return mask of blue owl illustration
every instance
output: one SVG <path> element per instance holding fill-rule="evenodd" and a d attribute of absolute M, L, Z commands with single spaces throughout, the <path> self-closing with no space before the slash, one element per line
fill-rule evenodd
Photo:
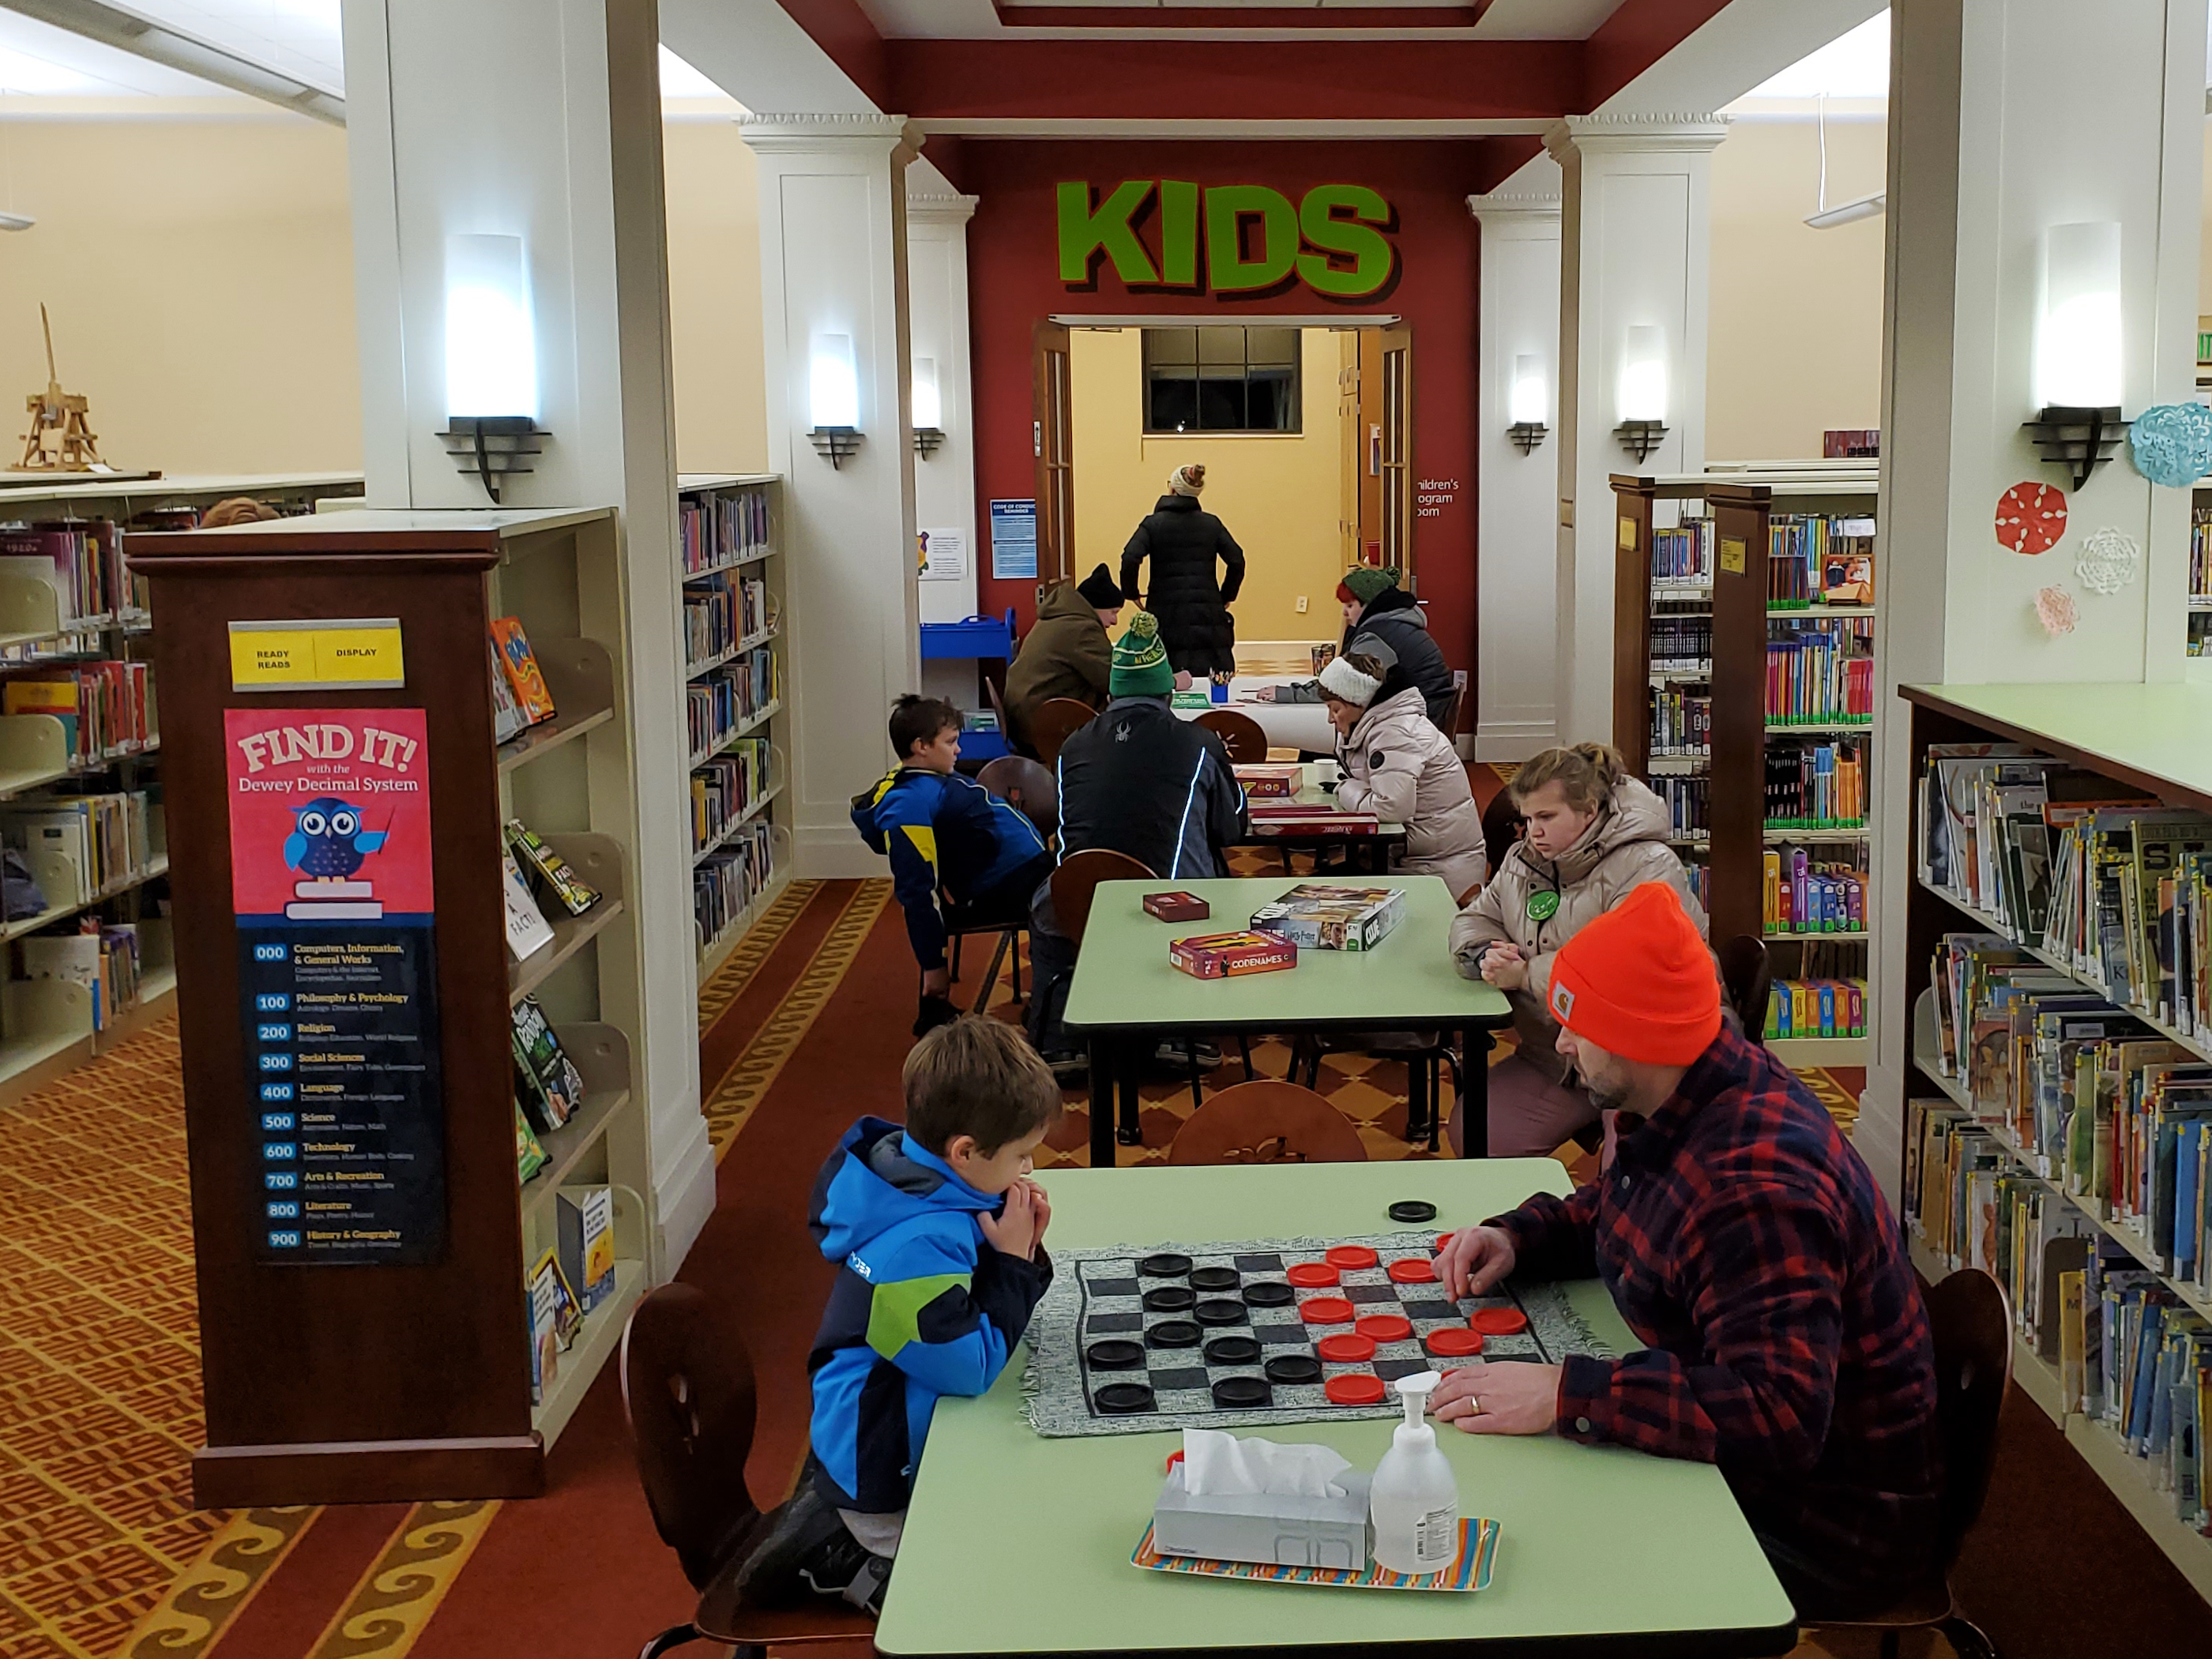
<path fill-rule="evenodd" d="M 388 833 L 362 830 L 361 808 L 340 798 L 321 797 L 295 810 L 295 827 L 284 843 L 283 853 L 288 866 L 317 879 L 346 878 L 359 870 L 368 855 L 381 850 Z"/>

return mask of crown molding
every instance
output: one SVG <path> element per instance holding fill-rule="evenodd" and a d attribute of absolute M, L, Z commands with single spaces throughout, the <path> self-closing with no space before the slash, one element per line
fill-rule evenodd
<path fill-rule="evenodd" d="M 1549 125 L 1543 137 L 1547 151 L 1563 161 L 1571 154 L 1590 151 L 1705 153 L 1717 147 L 1728 136 L 1729 118 L 1717 112 L 1687 112 L 1571 115 Z"/>
<path fill-rule="evenodd" d="M 969 221 L 980 203 L 980 196 L 947 193 L 910 193 L 907 198 L 907 211 L 909 222 L 947 224 L 964 224 Z"/>
<path fill-rule="evenodd" d="M 884 152 L 904 151 L 908 161 L 919 154 L 924 137 L 920 130 L 902 115 L 872 113 L 789 113 L 757 112 L 741 116 L 738 124 L 745 143 L 759 154 L 819 152 L 828 149 L 863 149 Z"/>
<path fill-rule="evenodd" d="M 1468 195 L 1465 199 L 1471 214 L 1486 228 L 1493 224 L 1522 224 L 1539 230 L 1547 226 L 1556 229 L 1561 219 L 1564 198 L 1558 195 L 1530 191 L 1499 191 Z"/>

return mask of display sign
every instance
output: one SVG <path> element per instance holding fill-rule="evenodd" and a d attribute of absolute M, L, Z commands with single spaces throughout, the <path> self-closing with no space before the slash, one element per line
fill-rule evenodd
<path fill-rule="evenodd" d="M 419 708 L 225 710 L 228 810 L 246 1071 L 240 1109 L 252 1113 L 259 1152 L 253 1222 L 257 1258 L 265 1263 L 424 1264 L 442 1258 L 447 1232 L 444 1120 L 434 956 L 433 863 L 425 712 Z"/>
<path fill-rule="evenodd" d="M 392 689 L 404 685 L 401 628 L 396 618 L 232 621 L 228 626 L 234 690 L 240 691 Z"/>
<path fill-rule="evenodd" d="M 1038 574 L 1036 504 L 1033 499 L 994 499 L 988 502 L 993 578 L 996 580 L 1034 580 Z"/>
<path fill-rule="evenodd" d="M 1087 181 L 1064 181 L 1056 186 L 1059 276 L 1072 289 L 1095 286 L 1102 264 L 1109 264 L 1123 287 L 1233 295 L 1274 291 L 1295 281 L 1326 300 L 1370 300 L 1384 291 L 1397 270 L 1396 211 L 1380 192 L 1361 185 L 1322 184 L 1309 189 L 1295 205 L 1282 191 L 1261 184 L 1205 187 L 1179 180 L 1131 179 L 1104 191 Z M 1152 231 L 1149 245 L 1139 227 Z"/>

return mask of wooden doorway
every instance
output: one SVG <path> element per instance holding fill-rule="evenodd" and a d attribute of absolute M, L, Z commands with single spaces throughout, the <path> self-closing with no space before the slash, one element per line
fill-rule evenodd
<path fill-rule="evenodd" d="M 1074 543 L 1070 330 L 1066 325 L 1046 320 L 1036 324 L 1033 331 L 1033 441 L 1037 544 L 1037 587 L 1040 597 L 1053 584 L 1071 576 Z"/>
<path fill-rule="evenodd" d="M 1382 565 L 1402 572 L 1401 586 L 1409 592 L 1419 593 L 1414 550 L 1414 483 L 1412 466 L 1412 355 L 1409 327 L 1400 325 L 1373 331 L 1380 360 L 1380 520 Z"/>
<path fill-rule="evenodd" d="M 1397 568 L 1404 574 L 1407 590 L 1416 591 L 1414 581 L 1414 494 L 1412 471 L 1412 388 L 1410 328 L 1368 326 L 1340 331 L 1339 417 L 1341 434 L 1342 509 L 1340 524 L 1344 563 Z"/>

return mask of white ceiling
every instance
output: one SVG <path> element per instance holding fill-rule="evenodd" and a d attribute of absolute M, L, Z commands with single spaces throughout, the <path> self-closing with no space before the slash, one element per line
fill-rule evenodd
<path fill-rule="evenodd" d="M 1885 9 L 1751 89 L 1746 97 L 1751 100 L 1781 100 L 1829 99 L 1881 100 L 1887 95 L 1890 45 L 1890 15 Z"/>
<path fill-rule="evenodd" d="M 343 81 L 339 0 L 121 0 L 123 7 L 332 94 L 343 95 Z"/>
<path fill-rule="evenodd" d="M 76 100 L 210 96 L 234 97 L 234 94 L 195 77 L 7 10 L 0 10 L 0 94 L 13 100 L 27 96 Z"/>

